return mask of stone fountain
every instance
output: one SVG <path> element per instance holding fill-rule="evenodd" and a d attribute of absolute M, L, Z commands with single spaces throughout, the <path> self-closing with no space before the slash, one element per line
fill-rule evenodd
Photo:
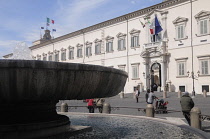
<path fill-rule="evenodd" d="M 123 88 L 126 82 L 128 76 L 126 72 L 112 68 L 103 67 L 101 66 L 81 64 L 65 63 L 43 61 L 27 60 L 0 60 L 0 107 L 1 111 L 0 118 L 0 134 L 1 138 L 13 139 L 16 138 L 39 138 L 48 137 L 67 132 L 69 132 L 70 124 L 69 118 L 66 116 L 57 114 L 56 109 L 56 103 L 60 100 L 79 100 L 91 98 L 110 97 L 118 94 Z"/>

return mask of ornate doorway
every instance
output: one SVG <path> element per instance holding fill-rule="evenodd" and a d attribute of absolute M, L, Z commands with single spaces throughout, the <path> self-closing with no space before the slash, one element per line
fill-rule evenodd
<path fill-rule="evenodd" d="M 160 88 L 162 83 L 161 82 L 161 64 L 159 63 L 153 63 L 151 66 L 151 74 L 152 72 L 151 77 L 151 88 L 153 91 L 157 91 L 157 87 L 160 86 Z"/>

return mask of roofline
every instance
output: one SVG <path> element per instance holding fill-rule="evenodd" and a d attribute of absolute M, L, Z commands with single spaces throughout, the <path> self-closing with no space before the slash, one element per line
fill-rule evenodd
<path fill-rule="evenodd" d="M 124 21 L 134 18 L 139 16 L 144 15 L 149 12 L 150 12 L 155 9 L 161 9 L 165 8 L 181 3 L 188 1 L 190 0 L 168 0 L 152 6 L 142 9 L 117 17 L 100 23 L 90 26 L 86 28 L 81 29 L 71 33 L 58 37 L 49 41 L 44 42 L 40 44 L 34 45 L 28 48 L 32 49 L 31 50 L 39 48 L 43 46 L 63 40 L 76 36 L 89 32 L 95 30 L 108 26 Z"/>

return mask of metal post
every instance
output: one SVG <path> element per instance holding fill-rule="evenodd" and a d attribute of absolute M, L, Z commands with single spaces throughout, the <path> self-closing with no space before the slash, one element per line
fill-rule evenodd
<path fill-rule="evenodd" d="M 121 92 L 120 94 L 120 98 L 124 98 L 124 92 Z"/>
<path fill-rule="evenodd" d="M 203 95 L 205 99 L 207 97 L 207 93 L 206 90 L 203 90 Z"/>
<path fill-rule="evenodd" d="M 167 98 L 167 91 L 165 89 L 163 92 L 163 98 Z"/>
<path fill-rule="evenodd" d="M 147 104 L 146 111 L 146 116 L 149 117 L 154 117 L 154 106 L 151 104 Z"/>
<path fill-rule="evenodd" d="M 103 107 L 102 113 L 110 114 L 111 112 L 111 107 L 109 103 L 105 103 L 104 102 Z"/>
<path fill-rule="evenodd" d="M 178 94 L 178 98 L 181 98 L 182 94 L 182 93 L 179 89 Z"/>
<path fill-rule="evenodd" d="M 198 107 L 194 107 L 191 111 L 190 114 L 191 126 L 198 129 L 201 129 L 201 123 L 200 116 L 201 112 L 199 108 Z"/>
<path fill-rule="evenodd" d="M 68 112 L 68 107 L 67 103 L 62 103 L 61 106 L 61 112 Z"/>

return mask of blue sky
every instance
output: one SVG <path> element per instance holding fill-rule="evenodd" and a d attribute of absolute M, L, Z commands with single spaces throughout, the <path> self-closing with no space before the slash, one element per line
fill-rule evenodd
<path fill-rule="evenodd" d="M 17 43 L 25 41 L 30 47 L 33 41 L 40 39 L 40 27 L 46 27 L 46 17 L 55 20 L 55 25 L 50 25 L 49 29 L 56 29 L 56 32 L 53 33 L 54 37 L 58 37 L 69 33 L 92 25 L 114 18 L 137 10 L 159 3 L 164 0 L 0 0 L 0 59 L 4 55 L 12 53 L 13 49 Z"/>

